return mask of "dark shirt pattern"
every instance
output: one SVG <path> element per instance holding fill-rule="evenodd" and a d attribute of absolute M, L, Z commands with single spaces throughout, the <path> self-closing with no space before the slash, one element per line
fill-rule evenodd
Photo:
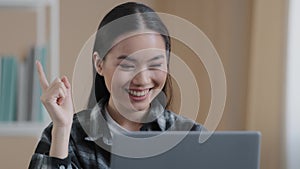
<path fill-rule="evenodd" d="M 52 123 L 44 130 L 40 140 L 30 162 L 29 168 L 32 169 L 65 169 L 92 169 L 106 169 L 110 168 L 110 154 L 109 150 L 111 145 L 111 136 L 105 118 L 103 115 L 104 106 L 100 104 L 99 109 L 95 111 L 91 110 L 84 110 L 74 115 L 70 138 L 69 142 L 68 157 L 64 159 L 61 159 L 49 156 L 51 141 L 51 137 Z M 201 131 L 202 126 L 184 117 L 178 115 L 164 108 L 161 114 L 156 114 L 156 118 L 150 122 L 144 123 L 140 129 L 142 131 L 190 131 Z M 157 111 L 157 109 L 152 108 L 152 110 Z"/>

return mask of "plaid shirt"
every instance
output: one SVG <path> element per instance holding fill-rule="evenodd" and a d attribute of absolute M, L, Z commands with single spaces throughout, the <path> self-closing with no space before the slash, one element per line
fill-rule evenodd
<path fill-rule="evenodd" d="M 70 138 L 68 151 L 69 151 L 67 159 L 61 159 L 49 156 L 49 152 L 51 143 L 51 136 L 52 124 L 49 125 L 43 132 L 42 136 L 32 157 L 29 167 L 31 169 L 41 168 L 42 169 L 56 169 L 78 169 L 82 168 L 87 169 L 93 168 L 94 169 L 106 169 L 110 168 L 110 151 L 112 137 L 105 116 L 105 105 L 100 102 L 98 106 L 91 110 L 84 110 L 74 115 Z M 139 130 L 144 131 L 188 131 L 186 130 L 198 131 L 202 129 L 202 126 L 193 122 L 193 121 L 178 115 L 164 108 L 158 104 L 151 104 L 147 123 L 146 121 Z"/>

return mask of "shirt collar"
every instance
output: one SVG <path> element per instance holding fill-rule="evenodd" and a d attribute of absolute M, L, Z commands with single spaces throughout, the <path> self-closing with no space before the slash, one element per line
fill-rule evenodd
<path fill-rule="evenodd" d="M 79 117 L 80 122 L 83 127 L 88 135 L 85 139 L 85 140 L 90 141 L 96 141 L 100 139 L 102 139 L 102 140 L 105 144 L 110 145 L 112 144 L 112 136 L 110 132 L 105 114 L 105 109 L 106 103 L 104 99 L 103 99 L 98 102 L 98 106 L 94 106 L 94 107 L 91 111 L 89 116 L 83 117 Z M 146 123 L 144 124 L 142 128 L 148 127 L 148 130 L 152 130 L 151 127 L 153 125 L 158 125 L 161 131 L 165 131 L 166 129 L 166 119 L 164 115 L 165 108 L 164 104 L 165 106 L 164 98 L 163 98 L 160 93 L 151 103 L 150 107 L 149 112 L 145 118 Z M 86 112 L 85 115 L 87 115 Z"/>

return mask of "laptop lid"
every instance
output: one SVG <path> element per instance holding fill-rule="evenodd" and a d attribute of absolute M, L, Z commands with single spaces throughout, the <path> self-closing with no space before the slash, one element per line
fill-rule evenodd
<path fill-rule="evenodd" d="M 111 169 L 164 169 L 168 168 L 173 169 L 182 169 L 186 168 L 191 169 L 197 168 L 210 169 L 259 169 L 260 149 L 260 132 L 240 131 L 220 131 L 212 133 L 208 132 L 203 132 L 200 134 L 206 134 L 211 137 L 203 143 L 199 143 L 200 132 L 179 132 L 173 131 L 171 132 L 135 132 L 124 135 L 115 133 L 113 137 L 113 141 L 111 159 Z"/>

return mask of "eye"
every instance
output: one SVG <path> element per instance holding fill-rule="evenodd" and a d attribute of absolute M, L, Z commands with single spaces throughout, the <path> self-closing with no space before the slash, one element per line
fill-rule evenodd
<path fill-rule="evenodd" d="M 159 64 L 153 64 L 149 65 L 149 68 L 152 69 L 157 69 L 162 67 L 164 65 L 161 63 Z"/>
<path fill-rule="evenodd" d="M 135 69 L 135 66 L 134 65 L 124 64 L 119 64 L 118 66 L 123 69 L 127 70 L 131 70 Z"/>
<path fill-rule="evenodd" d="M 163 65 L 161 64 L 152 64 L 154 65 L 150 65 L 150 67 L 161 67 Z"/>

